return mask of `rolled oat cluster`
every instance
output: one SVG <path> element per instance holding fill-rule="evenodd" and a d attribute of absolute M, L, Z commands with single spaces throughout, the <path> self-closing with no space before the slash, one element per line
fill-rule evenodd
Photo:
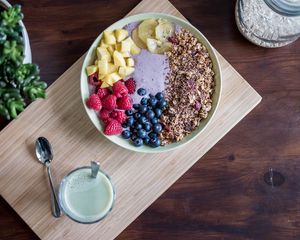
<path fill-rule="evenodd" d="M 161 120 L 165 127 L 159 136 L 162 141 L 162 145 L 182 140 L 186 135 L 190 133 L 199 126 L 201 120 L 207 118 L 208 114 L 212 106 L 212 96 L 215 84 L 214 79 L 214 73 L 212 67 L 212 63 L 207 50 L 190 32 L 182 28 L 172 39 L 173 45 L 171 51 L 167 53 L 169 61 L 170 72 L 166 79 L 166 83 L 165 97 L 168 101 L 169 105 L 167 109 L 162 115 Z"/>

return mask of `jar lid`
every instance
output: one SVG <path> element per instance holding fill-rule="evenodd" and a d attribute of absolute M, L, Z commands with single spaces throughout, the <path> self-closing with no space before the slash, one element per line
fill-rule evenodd
<path fill-rule="evenodd" d="M 279 14 L 286 16 L 300 16 L 300 0 L 264 0 L 265 2 L 271 9 Z"/>

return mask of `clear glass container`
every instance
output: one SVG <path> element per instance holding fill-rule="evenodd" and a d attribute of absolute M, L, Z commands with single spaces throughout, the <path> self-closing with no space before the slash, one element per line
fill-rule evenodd
<path fill-rule="evenodd" d="M 284 46 L 297 40 L 300 36 L 300 0 L 237 0 L 236 4 L 235 15 L 237 25 L 239 30 L 243 36 L 253 43 L 260 46 L 272 48 Z"/>

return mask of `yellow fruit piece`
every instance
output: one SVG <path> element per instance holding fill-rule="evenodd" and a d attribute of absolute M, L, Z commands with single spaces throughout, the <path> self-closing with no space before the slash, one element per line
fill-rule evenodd
<path fill-rule="evenodd" d="M 108 46 L 105 42 L 104 44 L 104 40 L 103 38 L 100 42 L 99 47 L 107 48 L 109 45 Z"/>
<path fill-rule="evenodd" d="M 132 67 L 136 64 L 134 64 L 134 60 L 131 58 L 127 58 L 126 60 L 126 64 L 128 67 Z"/>
<path fill-rule="evenodd" d="M 114 45 L 108 45 L 107 49 L 112 56 L 114 51 L 115 50 Z"/>
<path fill-rule="evenodd" d="M 129 52 L 134 42 L 132 41 L 131 37 L 128 37 L 128 38 L 122 41 L 121 44 L 121 52 Z"/>
<path fill-rule="evenodd" d="M 106 88 L 111 86 L 107 83 L 103 81 L 101 85 L 101 88 Z"/>
<path fill-rule="evenodd" d="M 172 46 L 172 43 L 168 42 L 163 42 L 159 47 L 158 45 L 157 52 L 158 54 L 162 54 L 166 52 L 171 50 Z"/>
<path fill-rule="evenodd" d="M 120 52 L 116 51 L 115 50 L 113 54 L 114 64 L 117 66 L 126 66 L 126 64 L 125 60 L 123 56 Z"/>
<path fill-rule="evenodd" d="M 111 55 L 106 48 L 100 47 L 98 47 L 96 51 L 98 60 L 107 60 L 109 63 L 111 60 Z"/>
<path fill-rule="evenodd" d="M 130 50 L 130 52 L 132 55 L 136 55 L 140 53 L 141 49 L 135 44 L 133 44 Z"/>
<path fill-rule="evenodd" d="M 96 59 L 94 63 L 95 66 L 98 66 L 98 60 Z"/>
<path fill-rule="evenodd" d="M 146 19 L 148 20 L 144 20 L 138 27 L 138 35 L 141 40 L 146 44 L 147 44 L 147 38 L 154 38 L 155 36 L 155 28 L 158 24 L 156 20 L 154 19 Z"/>
<path fill-rule="evenodd" d="M 138 28 L 135 28 L 132 32 L 132 39 L 135 44 L 140 48 L 146 49 L 147 48 L 146 44 L 142 41 L 141 40 L 138 35 Z"/>
<path fill-rule="evenodd" d="M 118 66 L 115 65 L 111 63 L 108 63 L 108 74 L 115 72 L 118 70 Z"/>
<path fill-rule="evenodd" d="M 101 80 L 107 75 L 102 74 L 98 74 L 98 79 Z"/>
<path fill-rule="evenodd" d="M 99 74 L 100 74 L 104 75 L 108 73 L 108 61 L 104 59 L 103 60 L 99 60 L 98 63 L 98 68 Z"/>
<path fill-rule="evenodd" d="M 125 39 L 128 35 L 128 31 L 124 29 L 116 29 L 114 33 L 115 33 L 115 35 L 117 42 L 120 42 Z"/>
<path fill-rule="evenodd" d="M 131 56 L 129 52 L 121 52 L 122 56 L 125 58 L 129 58 Z"/>
<path fill-rule="evenodd" d="M 157 48 L 158 50 L 159 45 L 161 45 L 161 42 L 155 39 L 151 38 L 147 38 L 147 46 L 148 50 L 152 53 L 157 53 Z"/>
<path fill-rule="evenodd" d="M 121 49 L 121 43 L 118 43 L 114 45 L 115 50 L 119 51 L 120 53 Z"/>
<path fill-rule="evenodd" d="M 169 37 L 173 36 L 175 32 L 175 28 L 173 24 L 165 20 L 160 20 L 158 25 L 155 28 L 155 38 L 163 42 L 167 41 Z"/>
<path fill-rule="evenodd" d="M 109 74 L 104 77 L 103 82 L 105 82 L 111 86 L 113 86 L 114 83 L 121 79 L 122 79 L 120 75 L 118 73 L 114 72 L 110 74 Z"/>
<path fill-rule="evenodd" d="M 103 36 L 104 34 L 104 40 L 106 44 L 111 45 L 116 44 L 116 39 L 113 33 L 114 32 L 108 31 L 104 31 Z"/>
<path fill-rule="evenodd" d="M 124 78 L 124 77 L 129 75 L 133 73 L 135 69 L 132 67 L 119 67 L 119 71 L 118 72 L 120 76 Z"/>
<path fill-rule="evenodd" d="M 88 66 L 86 67 L 87 75 L 89 76 L 95 73 L 95 71 L 96 73 L 98 69 L 97 66 L 93 65 Z"/>

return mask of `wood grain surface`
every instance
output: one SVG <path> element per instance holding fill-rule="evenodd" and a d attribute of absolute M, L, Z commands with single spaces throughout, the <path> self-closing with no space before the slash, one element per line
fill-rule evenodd
<path fill-rule="evenodd" d="M 238 32 L 235 26 L 233 11 L 235 1 L 204 0 L 200 1 L 171 1 L 196 27 L 203 32 L 215 47 L 259 92 L 264 98 L 263 102 L 195 165 L 117 238 L 120 239 L 299 239 L 299 212 L 300 204 L 299 200 L 300 122 L 300 89 L 299 85 L 300 67 L 300 41 L 280 49 L 263 49 L 248 43 Z M 26 18 L 25 22 L 30 34 L 34 60 L 41 65 L 43 78 L 51 83 L 60 75 L 79 57 L 84 53 L 99 31 L 120 18 L 136 5 L 139 1 L 90 1 L 87 5 L 86 1 L 26 1 L 22 2 Z M 5 202 L 1 199 L 0 212 L 0 237 L 4 239 L 38 239 Z M 286 180 L 280 187 L 269 187 L 263 180 L 263 175 L 271 167 L 281 173 Z"/>

